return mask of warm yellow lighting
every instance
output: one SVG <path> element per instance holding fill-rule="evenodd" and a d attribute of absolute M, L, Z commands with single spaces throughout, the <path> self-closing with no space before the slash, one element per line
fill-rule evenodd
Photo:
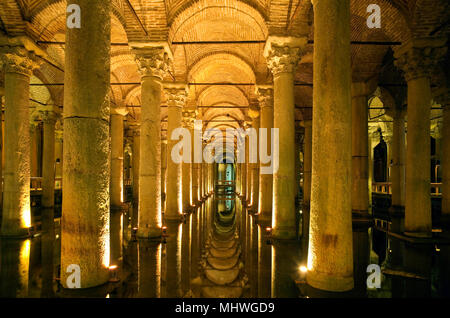
<path fill-rule="evenodd" d="M 306 273 L 308 270 L 308 268 L 306 266 L 302 265 L 302 267 L 301 265 L 299 269 L 302 273 Z"/>
<path fill-rule="evenodd" d="M 30 228 L 31 226 L 31 211 L 29 207 L 26 207 L 22 212 L 22 227 L 25 228 Z"/>
<path fill-rule="evenodd" d="M 109 270 L 113 271 L 114 270 L 118 268 L 118 266 L 116 265 L 111 265 L 110 267 L 109 265 Z"/>

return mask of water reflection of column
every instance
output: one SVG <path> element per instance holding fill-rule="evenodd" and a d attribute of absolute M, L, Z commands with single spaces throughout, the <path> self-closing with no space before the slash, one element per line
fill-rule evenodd
<path fill-rule="evenodd" d="M 192 224 L 192 220 L 194 215 L 190 213 L 185 223 L 182 224 L 181 250 L 181 297 L 188 295 L 190 288 L 191 266 L 191 244 Z"/>
<path fill-rule="evenodd" d="M 138 297 L 153 298 L 157 298 L 161 297 L 161 252 L 162 248 L 161 243 L 152 241 L 140 240 L 138 243 Z"/>
<path fill-rule="evenodd" d="M 267 244 L 265 234 L 264 228 L 259 225 L 257 227 L 257 231 L 258 239 L 257 237 L 258 251 L 258 298 L 269 298 L 271 295 L 271 254 L 272 250 L 271 245 Z"/>
<path fill-rule="evenodd" d="M 1 240 L 1 256 L 0 287 L 0 296 L 9 298 L 24 297 L 28 295 L 30 255 L 31 240 Z"/>
<path fill-rule="evenodd" d="M 54 249 L 55 233 L 54 229 L 53 208 L 51 208 L 51 211 L 46 212 L 42 212 L 42 223 L 41 246 L 41 257 L 42 279 L 42 287 L 40 296 L 45 298 L 54 297 L 53 281 L 54 271 L 54 265 L 53 261 L 54 255 Z"/>
<path fill-rule="evenodd" d="M 271 298 L 288 298 L 297 297 L 296 287 L 293 281 L 293 277 L 298 268 L 296 260 L 299 259 L 298 252 L 298 246 L 294 243 L 274 241 L 272 245 L 272 258 L 271 279 L 272 277 L 271 294 Z"/>
<path fill-rule="evenodd" d="M 251 240 L 250 247 L 251 255 L 250 260 L 251 262 L 249 275 L 251 290 L 251 296 L 257 298 L 258 296 L 258 227 L 255 222 L 252 215 L 250 218 L 250 242 Z"/>
<path fill-rule="evenodd" d="M 182 297 L 181 280 L 181 262 L 182 256 L 181 251 L 182 235 L 183 231 L 181 223 L 168 221 L 167 224 L 167 234 L 168 234 L 166 246 L 166 270 L 166 286 L 165 297 L 171 298 L 178 297 Z"/>
<path fill-rule="evenodd" d="M 192 220 L 191 244 L 190 249 L 191 247 L 191 278 L 194 278 L 198 276 L 198 265 L 200 254 L 200 249 L 201 247 L 199 243 L 201 234 L 200 232 L 201 212 L 200 214 L 201 208 L 200 206 L 191 216 Z"/>

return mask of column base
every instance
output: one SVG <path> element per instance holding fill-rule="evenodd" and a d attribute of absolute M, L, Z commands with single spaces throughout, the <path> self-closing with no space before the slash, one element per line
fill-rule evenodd
<path fill-rule="evenodd" d="M 294 226 L 284 227 L 277 226 L 277 227 L 272 230 L 272 238 L 279 240 L 293 240 L 297 238 L 297 235 L 296 230 Z"/>
<path fill-rule="evenodd" d="M 354 284 L 353 275 L 348 277 L 335 277 L 328 275 L 311 271 L 306 274 L 306 281 L 308 285 L 312 287 L 323 291 L 334 292 L 348 292 L 354 289 Z"/>
<path fill-rule="evenodd" d="M 170 222 L 182 222 L 184 218 L 185 217 L 181 214 L 177 215 L 175 215 L 165 216 L 164 219 L 165 221 Z"/>
<path fill-rule="evenodd" d="M 162 229 L 161 227 L 157 227 L 155 228 L 138 228 L 136 236 L 139 239 L 149 239 L 160 238 L 162 235 Z"/>

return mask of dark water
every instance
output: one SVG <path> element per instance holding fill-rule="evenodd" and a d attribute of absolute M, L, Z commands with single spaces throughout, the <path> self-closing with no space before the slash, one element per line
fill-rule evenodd
<path fill-rule="evenodd" d="M 39 236 L 24 240 L 0 238 L 0 297 L 186 297 L 231 297 L 235 298 L 272 297 L 335 297 L 333 294 L 319 294 L 305 290 L 301 282 L 304 277 L 299 267 L 306 264 L 306 255 L 302 251 L 302 244 L 300 240 L 282 242 L 271 240 L 266 229 L 269 224 L 258 224 L 257 218 L 244 210 L 238 197 L 225 194 L 209 198 L 181 223 L 166 223 L 166 235 L 162 241 L 137 240 L 133 238 L 129 215 L 122 213 L 111 213 L 111 263 L 118 266 L 111 273 L 111 282 L 95 288 L 76 290 L 63 289 L 59 284 L 60 246 L 60 235 L 59 218 L 54 223 L 43 221 L 42 232 Z M 370 230 L 368 234 L 354 234 L 356 254 L 355 263 L 355 290 L 347 296 L 354 297 L 383 297 L 442 296 L 442 278 L 449 270 L 436 251 L 412 249 L 408 246 L 386 237 L 379 231 Z M 393 268 L 399 272 L 424 271 L 424 277 L 410 278 L 384 273 L 381 288 L 369 291 L 366 286 L 367 272 L 367 261 L 358 260 L 358 254 L 364 259 L 364 253 L 370 253 L 370 263 L 380 264 L 384 268 Z M 387 246 L 384 254 L 379 251 L 381 246 Z"/>

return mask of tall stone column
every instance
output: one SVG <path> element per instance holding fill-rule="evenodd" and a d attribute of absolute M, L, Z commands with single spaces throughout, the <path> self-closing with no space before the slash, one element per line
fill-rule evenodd
<path fill-rule="evenodd" d="M 295 157 L 294 153 L 295 145 L 294 82 L 294 74 L 302 49 L 306 45 L 307 39 L 305 38 L 279 37 L 269 36 L 264 51 L 264 55 L 268 62 L 268 66 L 273 75 L 274 87 L 274 128 L 279 130 L 279 141 L 278 145 L 279 155 L 279 166 L 277 171 L 274 171 L 273 178 L 273 196 L 272 225 L 273 229 L 272 234 L 274 238 L 285 239 L 292 239 L 296 237 L 295 191 Z"/>
<path fill-rule="evenodd" d="M 164 199 L 162 199 L 162 211 L 166 211 L 166 205 L 167 191 L 166 187 L 167 165 L 168 156 L 167 155 L 167 137 L 164 138 L 166 139 L 162 139 L 161 144 L 161 191 L 164 195 Z"/>
<path fill-rule="evenodd" d="M 5 75 L 5 121 L 4 152 L 5 164 L 3 174 L 4 178 L 2 224 L 1 235 L 6 236 L 27 236 L 31 224 L 30 201 L 30 153 L 29 86 L 32 70 L 38 66 L 34 61 L 35 54 L 26 49 L 27 48 L 13 39 L 5 38 L 0 38 L 0 47 L 1 61 L 4 67 Z"/>
<path fill-rule="evenodd" d="M 193 165 L 192 161 L 193 157 L 193 149 L 191 150 L 191 162 L 187 163 L 183 161 L 182 166 L 182 204 L 184 213 L 188 213 L 191 208 L 191 197 L 193 197 L 193 191 L 191 195 L 193 181 L 193 169 L 192 165 Z M 185 110 L 182 114 L 182 123 L 183 127 L 189 130 L 191 137 L 189 141 L 191 144 L 192 149 L 194 144 L 192 143 L 194 123 L 195 117 L 195 111 Z"/>
<path fill-rule="evenodd" d="M 303 191 L 302 214 L 302 224 L 303 242 L 307 246 L 304 246 L 306 252 L 308 248 L 307 244 L 306 244 L 309 238 L 310 213 L 311 193 L 311 183 L 312 161 L 312 120 L 303 120 L 304 132 L 303 161 Z"/>
<path fill-rule="evenodd" d="M 192 194 L 193 192 L 192 200 L 192 204 L 193 204 L 197 205 L 199 202 L 201 198 L 200 192 L 201 180 L 200 181 L 201 176 L 200 163 L 196 163 L 194 160 L 194 149 L 193 147 L 192 155 Z M 192 139 L 191 140 L 191 145 L 193 146 L 194 144 L 194 134 L 196 133 L 200 133 L 201 131 L 201 125 L 194 125 L 194 130 L 192 134 L 191 135 Z"/>
<path fill-rule="evenodd" d="M 4 95 L 4 87 L 0 86 L 0 179 L 2 182 L 0 182 L 0 219 L 2 216 L 3 202 L 3 153 L 4 149 L 3 134 L 3 107 L 4 103 L 3 99 Z"/>
<path fill-rule="evenodd" d="M 110 139 L 109 135 L 110 107 L 109 103 L 110 81 L 110 40 L 111 28 L 110 24 L 111 2 L 100 0 L 68 0 L 68 4 L 77 3 L 83 13 L 83 27 L 79 29 L 66 29 L 64 96 L 64 133 L 63 192 L 61 230 L 61 281 L 65 289 L 69 287 L 67 283 L 71 280 L 72 264 L 80 266 L 81 288 L 87 288 L 103 284 L 109 280 L 110 248 L 109 214 L 110 210 Z"/>
<path fill-rule="evenodd" d="M 169 60 L 171 57 L 171 52 L 168 46 L 160 43 L 153 43 L 149 42 L 139 47 L 135 46 L 133 52 L 136 56 L 136 60 L 141 76 L 141 105 L 140 148 L 139 185 L 139 198 L 138 229 L 137 236 L 140 238 L 153 238 L 161 236 L 162 219 L 161 210 L 161 107 L 161 81 L 168 70 Z"/>
<path fill-rule="evenodd" d="M 441 217 L 443 225 L 447 230 L 450 229 L 450 90 L 447 88 L 445 88 L 444 92 L 435 98 L 438 103 L 443 107 L 443 115 L 442 138 L 442 145 L 441 143 L 442 151 L 441 163 L 442 179 L 442 208 Z"/>
<path fill-rule="evenodd" d="M 171 139 L 172 132 L 176 129 L 182 127 L 182 109 L 186 102 L 187 96 L 187 86 L 183 83 L 168 83 L 164 85 L 164 90 L 167 98 L 168 106 L 168 128 L 167 135 L 168 141 L 167 186 L 167 195 L 165 217 L 166 220 L 181 220 L 183 210 L 182 201 L 183 194 L 182 189 L 182 164 L 174 162 L 172 158 L 172 149 L 180 141 Z"/>
<path fill-rule="evenodd" d="M 55 186 L 57 186 L 60 190 L 62 186 L 62 175 L 63 153 L 63 131 L 61 128 L 62 124 L 60 123 L 62 122 L 61 118 L 58 122 L 57 126 L 59 126 L 59 128 L 55 130 L 55 179 L 57 179 L 56 183 L 55 181 Z"/>
<path fill-rule="evenodd" d="M 123 178 L 124 156 L 124 116 L 126 116 L 127 112 L 125 108 L 111 108 L 111 113 L 110 117 L 111 123 L 111 183 L 110 187 L 111 207 L 116 209 L 120 209 L 123 202 Z"/>
<path fill-rule="evenodd" d="M 368 180 L 368 98 L 369 90 L 367 84 L 362 82 L 354 82 L 352 85 L 352 214 L 367 218 L 369 201 Z"/>
<path fill-rule="evenodd" d="M 404 213 L 405 201 L 405 152 L 406 148 L 405 141 L 406 138 L 405 133 L 405 111 L 396 109 L 393 116 L 393 127 L 392 148 L 391 155 L 392 159 L 391 176 L 392 203 L 392 207 L 402 214 Z"/>
<path fill-rule="evenodd" d="M 251 185 L 251 196 L 250 203 L 253 211 L 256 213 L 258 212 L 259 194 L 259 150 L 257 153 L 257 162 L 255 163 L 251 163 L 252 180 Z M 253 122 L 253 128 L 257 131 L 255 132 L 259 135 L 260 122 L 259 113 L 258 113 L 254 115 Z M 258 150 L 259 148 L 259 143 L 257 146 Z M 259 141 L 259 136 L 257 140 Z M 254 116 L 259 116 L 257 117 Z"/>
<path fill-rule="evenodd" d="M 312 145 L 312 176 L 308 262 L 308 272 L 306 277 L 308 285 L 321 290 L 341 292 L 351 290 L 353 286 L 353 263 L 351 203 L 352 130 L 351 115 L 351 74 L 350 51 L 350 1 L 314 0 L 314 73 Z"/>
<path fill-rule="evenodd" d="M 406 190 L 405 213 L 405 234 L 417 237 L 431 237 L 432 224 L 431 211 L 430 172 L 431 167 L 430 156 L 430 130 L 431 94 L 430 79 L 434 66 L 445 53 L 446 38 L 443 39 L 415 39 L 403 45 L 395 53 L 396 60 L 395 65 L 404 71 L 408 87 L 408 106 L 407 111 L 408 123 L 406 165 Z"/>
<path fill-rule="evenodd" d="M 267 133 L 267 139 L 262 141 L 268 146 L 266 148 L 267 154 L 270 154 L 272 145 L 271 138 L 271 130 L 273 127 L 273 87 L 268 85 L 257 85 L 257 93 L 260 109 L 260 129 L 266 129 Z M 259 195 L 258 218 L 259 222 L 270 222 L 272 217 L 273 178 L 273 174 L 264 174 L 260 173 L 259 178 Z M 264 163 L 260 161 L 260 171 L 270 166 L 270 163 Z"/>
<path fill-rule="evenodd" d="M 132 188 L 133 196 L 133 207 L 132 224 L 132 228 L 137 228 L 138 224 L 139 200 L 139 183 L 140 149 L 140 129 L 138 126 L 133 132 L 133 158 L 132 156 L 133 180 Z"/>
<path fill-rule="evenodd" d="M 46 107 L 46 109 L 42 110 L 42 117 L 44 125 L 43 133 L 44 137 L 43 144 L 43 154 L 42 177 L 42 207 L 46 210 L 53 212 L 55 191 L 55 126 L 58 114 L 57 107 Z"/>
<path fill-rule="evenodd" d="M 367 286 L 365 281 L 367 276 L 367 268 L 370 258 L 370 248 L 368 230 L 371 218 L 369 214 L 369 191 L 368 184 L 369 180 L 368 145 L 368 96 L 371 92 L 368 83 L 362 82 L 353 82 L 352 85 L 352 183 L 352 209 L 353 231 L 353 245 L 354 275 L 355 289 L 362 294 L 366 293 Z"/>

